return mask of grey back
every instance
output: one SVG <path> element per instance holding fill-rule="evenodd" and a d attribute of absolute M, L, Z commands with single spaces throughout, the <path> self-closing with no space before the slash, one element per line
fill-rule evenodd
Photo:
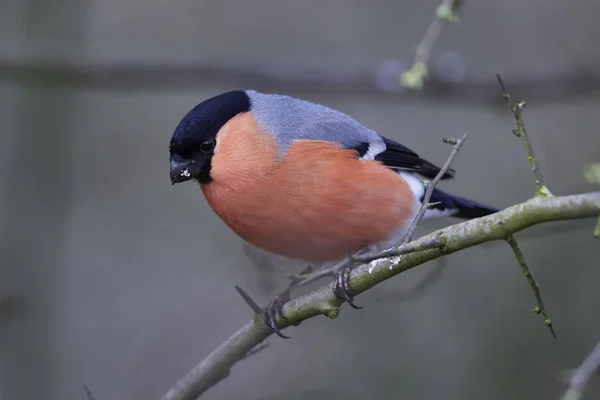
<path fill-rule="evenodd" d="M 276 135 L 279 142 L 280 154 L 283 156 L 294 141 L 301 139 L 330 141 L 338 143 L 345 148 L 354 148 L 365 144 L 369 145 L 367 153 L 362 158 L 367 159 L 372 159 L 386 148 L 382 139 L 376 132 L 367 128 L 346 114 L 322 105 L 284 95 L 270 94 L 265 94 L 252 90 L 247 90 L 251 105 L 251 109 L 260 124 Z"/>

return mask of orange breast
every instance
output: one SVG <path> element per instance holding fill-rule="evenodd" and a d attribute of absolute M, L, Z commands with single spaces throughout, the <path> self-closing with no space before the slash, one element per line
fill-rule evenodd
<path fill-rule="evenodd" d="M 289 148 L 284 159 L 279 160 L 276 143 L 270 135 L 259 128 L 251 114 L 242 114 L 226 124 L 218 135 L 211 173 L 214 181 L 207 185 L 202 185 L 202 189 L 211 207 L 234 232 L 253 245 L 274 253 L 311 262 L 320 262 L 340 259 L 367 245 L 387 240 L 414 215 L 416 204 L 414 196 L 409 186 L 401 177 L 378 162 L 359 160 L 354 150 L 341 149 L 336 143 L 307 140 L 298 141 Z M 235 167 L 234 161 L 242 164 Z"/>

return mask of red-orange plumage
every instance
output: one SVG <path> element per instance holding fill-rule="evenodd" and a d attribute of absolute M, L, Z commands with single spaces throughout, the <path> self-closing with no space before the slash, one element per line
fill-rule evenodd
<path fill-rule="evenodd" d="M 342 149 L 336 143 L 310 140 L 299 140 L 288 149 L 284 158 L 280 159 L 277 142 L 270 134 L 260 127 L 251 113 L 243 113 L 233 118 L 219 130 L 211 171 L 212 183 L 202 186 L 203 192 L 212 208 L 234 232 L 253 245 L 274 253 L 311 262 L 338 260 L 368 245 L 387 240 L 414 215 L 417 204 L 409 185 L 397 174 L 376 161 L 359 160 L 355 150 Z"/>

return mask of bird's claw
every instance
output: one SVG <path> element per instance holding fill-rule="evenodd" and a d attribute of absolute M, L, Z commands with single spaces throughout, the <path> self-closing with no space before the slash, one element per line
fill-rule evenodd
<path fill-rule="evenodd" d="M 350 273 L 352 269 L 349 265 L 344 265 L 335 276 L 333 287 L 333 293 L 338 299 L 346 301 L 352 308 L 357 309 L 362 309 L 362 306 L 358 306 L 354 304 L 354 297 L 356 294 L 351 287 L 349 277 L 350 279 Z"/>
<path fill-rule="evenodd" d="M 273 299 L 266 308 L 263 309 L 261 313 L 261 317 L 263 321 L 275 334 L 284 339 L 288 339 L 290 337 L 281 333 L 279 325 L 277 323 L 277 317 L 278 317 L 284 320 L 288 320 L 283 314 L 283 308 L 284 304 L 290 300 L 290 294 L 289 290 L 286 290 Z M 297 326 L 301 323 L 294 323 L 293 326 Z"/>

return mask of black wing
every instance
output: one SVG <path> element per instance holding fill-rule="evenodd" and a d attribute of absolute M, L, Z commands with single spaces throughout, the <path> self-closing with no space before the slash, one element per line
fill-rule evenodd
<path fill-rule="evenodd" d="M 385 165 L 391 169 L 403 170 L 417 173 L 427 178 L 432 179 L 439 173 L 440 168 L 428 161 L 420 158 L 417 154 L 408 148 L 390 139 L 380 135 L 386 146 L 386 150 L 375 156 L 375 160 L 381 161 Z M 449 179 L 453 178 L 455 171 L 450 168 L 441 179 Z"/>

